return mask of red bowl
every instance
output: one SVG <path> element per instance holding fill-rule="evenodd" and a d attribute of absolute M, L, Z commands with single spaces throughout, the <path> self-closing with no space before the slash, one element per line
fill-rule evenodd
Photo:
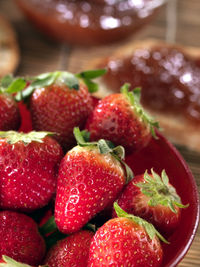
<path fill-rule="evenodd" d="M 126 162 L 132 169 L 135 175 L 143 173 L 147 168 L 150 172 L 151 167 L 160 174 L 163 169 L 165 169 L 169 177 L 171 185 L 174 185 L 184 205 L 185 204 L 189 203 L 189 207 L 182 210 L 180 226 L 167 240 L 171 243 L 168 245 L 163 243 L 164 255 L 162 267 L 174 267 L 180 262 L 188 250 L 194 238 L 199 222 L 199 196 L 197 187 L 193 176 L 185 161 L 180 154 L 172 144 L 158 132 L 157 135 L 159 139 L 152 139 L 149 145 L 137 153 L 131 154 L 126 157 Z M 19 103 L 19 106 L 22 117 L 22 124 L 20 130 L 26 132 L 31 131 L 32 126 L 29 112 L 24 104 Z"/>
<path fill-rule="evenodd" d="M 152 167 L 156 172 L 161 173 L 162 169 L 165 169 L 169 177 L 171 185 L 174 185 L 183 203 L 185 204 L 189 203 L 189 207 L 182 210 L 180 226 L 168 239 L 170 243 L 169 245 L 165 244 L 163 245 L 164 255 L 162 266 L 169 267 L 176 266 L 182 259 L 188 250 L 194 238 L 199 222 L 199 196 L 197 187 L 193 176 L 185 161 L 180 154 L 170 142 L 159 133 L 157 133 L 159 139 L 152 139 L 149 145 L 139 152 L 127 156 L 126 159 L 127 164 L 131 167 L 135 175 L 143 173 L 146 169 L 150 170 Z"/>

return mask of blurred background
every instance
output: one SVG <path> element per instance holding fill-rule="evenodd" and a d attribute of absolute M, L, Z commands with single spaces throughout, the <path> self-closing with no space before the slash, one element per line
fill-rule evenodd
<path fill-rule="evenodd" d="M 57 37 L 55 37 L 58 32 L 63 38 L 62 28 L 59 23 L 63 22 L 62 11 L 64 7 L 63 4 L 66 1 L 50 0 L 43 1 L 35 0 L 28 1 L 24 0 L 0 0 L 0 16 L 4 16 L 11 24 L 16 36 L 18 59 L 18 63 L 13 68 L 13 72 L 17 75 L 35 75 L 44 72 L 58 70 L 67 70 L 73 72 L 77 72 L 88 67 L 90 62 L 96 58 L 110 55 L 115 49 L 132 40 L 138 40 L 148 38 L 153 38 L 183 45 L 200 47 L 200 0 L 169 0 L 164 4 L 165 0 L 155 0 L 155 10 L 146 10 L 146 14 L 142 13 L 140 18 L 142 21 L 140 29 L 132 34 L 126 27 L 122 30 L 122 36 L 120 31 L 112 35 L 112 32 L 104 40 L 104 32 L 95 44 L 93 39 L 88 37 L 84 32 L 79 35 L 79 39 L 76 38 L 78 32 L 77 27 L 70 31 L 67 39 L 64 43 L 56 41 Z M 198 187 L 200 188 L 200 155 L 183 147 L 177 147 L 189 165 L 197 182 Z M 187 255 L 179 265 L 180 267 L 200 266 L 200 257 L 199 253 L 200 241 L 200 231 L 199 231 Z M 41 29 L 47 32 L 44 25 L 46 19 L 45 16 L 49 17 L 52 22 L 55 33 L 49 37 L 42 33 Z M 41 20 L 39 27 L 36 27 L 27 19 L 22 10 L 33 20 Z M 136 0 L 138 13 L 142 5 L 149 0 Z M 52 9 L 57 3 L 58 17 L 58 21 L 55 20 L 54 11 L 52 14 Z M 83 16 L 81 21 L 83 28 L 87 29 L 87 17 Z M 44 18 L 36 17 L 37 11 L 41 9 L 44 13 Z M 1 43 L 1 19 L 0 21 L 0 49 L 5 49 L 5 44 Z M 86 14 L 91 7 L 86 5 L 82 9 Z M 101 0 L 89 1 L 101 6 Z M 116 21 L 111 21 L 111 29 L 116 26 Z M 126 25 L 130 23 L 128 15 L 124 21 Z M 64 14 L 70 18 L 70 13 Z M 2 60 L 0 52 L 0 67 Z M 94 14 L 92 19 L 97 20 Z M 112 42 L 117 37 L 118 41 Z M 136 22 L 140 24 L 140 20 Z"/>
<path fill-rule="evenodd" d="M 71 71 L 79 71 L 86 62 L 98 56 L 110 55 L 112 51 L 123 43 L 130 41 L 132 39 L 157 38 L 192 46 L 196 46 L 200 45 L 199 25 L 200 25 L 200 5 L 199 0 L 170 0 L 167 5 L 161 6 L 147 24 L 137 32 L 133 34 L 129 34 L 128 39 L 122 37 L 119 42 L 107 45 L 95 46 L 91 45 L 90 49 L 76 45 L 62 44 L 55 42 L 55 38 L 50 39 L 40 33 L 30 22 L 26 20 L 24 15 L 16 4 L 17 1 L 11 0 L 0 0 L 0 13 L 4 15 L 12 24 L 16 32 L 21 55 L 19 65 L 16 71 L 16 73 L 21 75 L 32 74 L 59 69 L 67 69 Z M 52 1 L 33 1 L 23 1 L 26 2 L 43 2 L 47 4 Z M 73 40 L 73 32 L 70 32 L 71 37 Z M 138 0 L 135 2 L 143 2 Z M 77 58 L 79 59 L 77 63 Z"/>

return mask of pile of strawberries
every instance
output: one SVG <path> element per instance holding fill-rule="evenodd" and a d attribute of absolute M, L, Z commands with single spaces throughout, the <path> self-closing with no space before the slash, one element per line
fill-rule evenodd
<path fill-rule="evenodd" d="M 70 266 L 85 267 L 109 266 L 116 267 L 161 266 L 163 255 L 162 242 L 168 243 L 164 236 L 168 237 L 176 228 L 180 220 L 181 208 L 188 207 L 181 202 L 164 169 L 160 175 L 153 170 L 134 176 L 131 169 L 125 162 L 125 153 L 135 153 L 147 145 L 152 138 L 157 138 L 155 129 L 158 125 L 143 109 L 140 104 L 140 88 L 130 91 L 128 83 L 123 86 L 120 93 L 112 94 L 99 101 L 90 94 L 98 89 L 98 85 L 92 80 L 104 74 L 106 70 L 95 70 L 74 74 L 58 71 L 39 75 L 28 80 L 6 76 L 0 81 L 0 231 L 0 266 L 35 266 L 66 267 Z M 26 103 L 30 113 L 33 130 L 27 133 L 18 131 L 21 123 L 21 117 L 17 102 L 21 101 Z"/>

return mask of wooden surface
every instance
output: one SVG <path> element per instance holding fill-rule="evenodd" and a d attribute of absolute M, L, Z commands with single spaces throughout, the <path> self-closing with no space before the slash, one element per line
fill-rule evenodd
<path fill-rule="evenodd" d="M 0 12 L 9 18 L 17 32 L 21 53 L 21 61 L 16 73 L 20 75 L 33 75 L 42 72 L 51 71 L 59 69 L 63 69 L 75 72 L 82 70 L 83 66 L 87 68 L 87 62 L 97 57 L 108 55 L 117 47 L 126 41 L 108 46 L 96 47 L 87 48 L 63 45 L 54 43 L 44 37 L 27 22 L 15 5 L 13 1 L 9 0 L 0 0 Z M 168 5 L 168 14 L 166 17 L 167 8 L 163 7 L 154 21 L 131 39 L 143 39 L 147 37 L 151 37 L 161 39 L 166 39 L 173 41 L 173 40 L 185 45 L 200 46 L 200 0 L 179 0 L 177 3 L 177 11 L 175 17 L 173 11 Z M 186 256 L 178 266 L 183 267 L 200 266 L 200 228 L 197 233 L 194 241 L 189 251 Z M 200 154 L 195 153 L 182 147 L 177 147 L 189 165 L 195 178 L 199 189 L 200 189 Z M 175 21 L 178 22 L 175 28 Z"/>

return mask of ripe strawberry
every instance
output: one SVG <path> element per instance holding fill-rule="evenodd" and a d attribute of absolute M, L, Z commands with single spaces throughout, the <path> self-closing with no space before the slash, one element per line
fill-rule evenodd
<path fill-rule="evenodd" d="M 147 174 L 147 170 L 144 174 L 136 176 L 134 178 L 125 188 L 117 201 L 121 208 L 127 212 L 134 215 L 141 217 L 155 225 L 159 230 L 165 233 L 170 233 L 176 228 L 180 221 L 181 212 L 180 208 L 188 207 L 181 204 L 180 198 L 177 194 L 175 189 L 169 182 L 168 176 L 164 170 L 162 172 L 161 177 L 151 169 L 151 174 Z M 115 211 L 113 215 L 116 215 Z"/>
<path fill-rule="evenodd" d="M 4 209 L 11 209 L 25 211 L 31 211 L 42 207 L 48 204 L 54 193 L 55 193 L 58 167 L 63 155 L 60 145 L 52 138 L 47 136 L 48 132 L 31 132 L 27 134 L 19 133 L 12 131 L 0 132 L 0 207 Z"/>
<path fill-rule="evenodd" d="M 9 130 L 16 130 L 19 128 L 20 124 L 20 115 L 19 110 L 17 104 L 14 100 L 12 96 L 7 94 L 3 93 L 0 92 L 0 130 L 6 131 Z"/>
<path fill-rule="evenodd" d="M 70 150 L 62 160 L 59 170 L 56 199 L 55 208 L 55 221 L 60 231 L 67 234 L 77 231 L 99 212 L 114 202 L 126 182 L 126 177 L 122 163 L 126 166 L 127 179 L 129 180 L 132 176 L 131 170 L 123 163 L 124 151 L 122 147 L 114 147 L 108 142 L 102 139 L 97 142 L 89 143 L 85 141 L 78 128 L 75 128 L 74 133 L 79 145 Z"/>
<path fill-rule="evenodd" d="M 155 136 L 154 127 L 158 127 L 158 123 L 154 122 L 144 111 L 139 103 L 139 90 L 135 88 L 134 92 L 128 92 L 129 85 L 125 84 L 121 89 L 121 93 L 116 94 L 112 94 L 106 97 L 100 101 L 89 118 L 87 122 L 87 128 L 91 134 L 91 140 L 98 140 L 99 138 L 103 138 L 111 141 L 118 145 L 123 145 L 127 152 L 138 150 L 142 148 L 147 145 L 150 140 L 152 135 Z"/>
<path fill-rule="evenodd" d="M 23 79 L 18 79 L 19 82 L 16 83 L 14 79 L 11 76 L 7 75 L 0 80 L 0 130 L 4 131 L 11 130 L 15 130 L 19 129 L 21 120 L 20 117 L 20 113 L 17 104 L 12 95 L 12 93 L 18 91 L 13 89 L 13 85 L 17 85 L 19 89 L 23 88 L 19 85 L 20 81 L 24 87 L 26 83 Z"/>
<path fill-rule="evenodd" d="M 23 214 L 11 211 L 0 211 L 0 237 L 1 235 L 0 244 L 0 258 L 2 255 L 6 255 L 18 261 L 32 265 L 37 265 L 41 263 L 45 254 L 45 243 L 43 239 L 39 233 L 37 225 L 33 220 L 33 219 Z"/>
<path fill-rule="evenodd" d="M 93 108 L 93 101 L 91 95 L 88 90 L 93 91 L 97 90 L 97 85 L 90 80 L 104 74 L 105 70 L 97 70 L 95 71 L 88 71 L 74 75 L 70 73 L 58 71 L 55 72 L 42 74 L 34 78 L 32 83 L 23 91 L 17 95 L 17 99 L 25 98 L 31 95 L 30 100 L 30 109 L 33 125 L 33 129 L 40 131 L 49 131 L 58 133 L 55 137 L 58 142 L 66 149 L 70 148 L 75 144 L 75 140 L 73 136 L 73 128 L 76 126 L 83 128 L 87 119 Z"/>
<path fill-rule="evenodd" d="M 160 243 L 158 237 L 167 242 L 156 230 L 153 225 L 138 217 L 130 215 L 125 212 L 115 203 L 115 207 L 117 214 L 120 218 L 115 218 L 108 221 L 101 227 L 98 230 L 94 236 L 91 242 L 88 267 L 122 266 L 147 267 L 156 267 L 161 265 L 163 254 L 162 248 Z"/>
<path fill-rule="evenodd" d="M 87 267 L 87 264 L 89 255 L 89 251 L 91 240 L 94 234 L 92 231 L 85 230 L 81 230 L 81 231 L 75 233 L 57 242 L 57 244 L 52 247 L 48 253 L 46 258 L 45 260 L 45 264 L 49 267 L 66 266 L 81 267 Z"/>

